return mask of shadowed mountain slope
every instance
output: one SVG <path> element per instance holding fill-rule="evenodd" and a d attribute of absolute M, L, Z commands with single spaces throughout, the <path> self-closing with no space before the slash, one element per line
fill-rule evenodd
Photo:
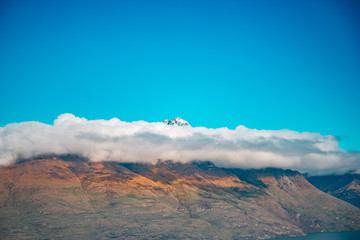
<path fill-rule="evenodd" d="M 259 170 L 250 170 L 218 168 L 210 162 L 176 163 L 169 161 L 160 161 L 155 164 L 104 162 L 89 162 L 79 157 L 65 157 L 53 156 L 35 159 L 0 168 L 0 231 L 2 239 L 36 239 L 40 238 L 73 239 L 260 239 L 300 235 L 309 232 L 355 230 L 360 229 L 360 209 L 319 190 L 312 185 L 298 172 L 271 168 Z"/>
<path fill-rule="evenodd" d="M 317 176 L 308 177 L 308 181 L 321 190 L 336 197 L 348 202 L 352 204 L 357 207 L 360 207 L 360 174 L 347 174 L 343 175 L 339 175 Z"/>

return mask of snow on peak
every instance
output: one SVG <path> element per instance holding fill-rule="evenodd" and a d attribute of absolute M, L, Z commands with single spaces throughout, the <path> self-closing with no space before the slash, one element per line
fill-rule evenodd
<path fill-rule="evenodd" d="M 162 122 L 168 125 L 177 126 L 191 126 L 187 121 L 182 119 L 179 117 L 176 118 L 171 120 L 167 120 L 167 119 L 164 121 Z"/>

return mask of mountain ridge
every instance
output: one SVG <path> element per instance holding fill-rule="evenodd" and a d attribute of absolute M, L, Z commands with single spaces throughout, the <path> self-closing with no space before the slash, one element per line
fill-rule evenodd
<path fill-rule="evenodd" d="M 321 190 L 338 198 L 348 202 L 352 204 L 357 207 L 360 207 L 360 174 L 354 174 L 348 173 L 343 175 L 335 175 L 315 176 L 307 177 L 308 181 Z"/>
<path fill-rule="evenodd" d="M 106 162 L 92 162 L 77 156 L 54 156 L 50 158 L 44 156 L 40 158 L 22 161 L 15 164 L 0 168 L 0 177 L 2 184 L 0 188 L 0 225 L 3 239 L 26 238 L 60 238 L 145 239 L 261 239 L 302 235 L 309 232 L 355 230 L 360 229 L 360 209 L 320 191 L 308 182 L 299 172 L 272 168 L 253 170 L 220 168 L 209 162 L 200 162 L 182 163 L 170 161 L 159 161 L 154 164 Z"/>

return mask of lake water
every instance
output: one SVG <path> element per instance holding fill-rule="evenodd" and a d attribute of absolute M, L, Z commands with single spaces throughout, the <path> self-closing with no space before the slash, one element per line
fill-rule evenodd
<path fill-rule="evenodd" d="M 352 231 L 350 232 L 342 232 L 322 233 L 313 233 L 309 234 L 306 236 L 299 237 L 285 238 L 280 238 L 275 240 L 360 240 L 360 231 Z"/>

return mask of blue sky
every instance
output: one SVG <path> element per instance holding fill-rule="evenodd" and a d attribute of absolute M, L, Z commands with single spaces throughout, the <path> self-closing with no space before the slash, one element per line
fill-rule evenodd
<path fill-rule="evenodd" d="M 12 122 L 33 121 L 51 123 L 61 113 L 69 113 L 90 119 L 107 119 L 115 117 L 125 121 L 158 121 L 179 116 L 196 126 L 236 128 L 240 124 L 250 128 L 265 129 L 289 129 L 299 131 L 319 132 L 324 135 L 330 134 L 339 137 L 341 147 L 347 150 L 360 150 L 360 25 L 360 6 L 358 1 L 341 0 L 315 1 L 294 0 L 273 1 L 64 1 L 0 0 L 0 127 Z"/>

